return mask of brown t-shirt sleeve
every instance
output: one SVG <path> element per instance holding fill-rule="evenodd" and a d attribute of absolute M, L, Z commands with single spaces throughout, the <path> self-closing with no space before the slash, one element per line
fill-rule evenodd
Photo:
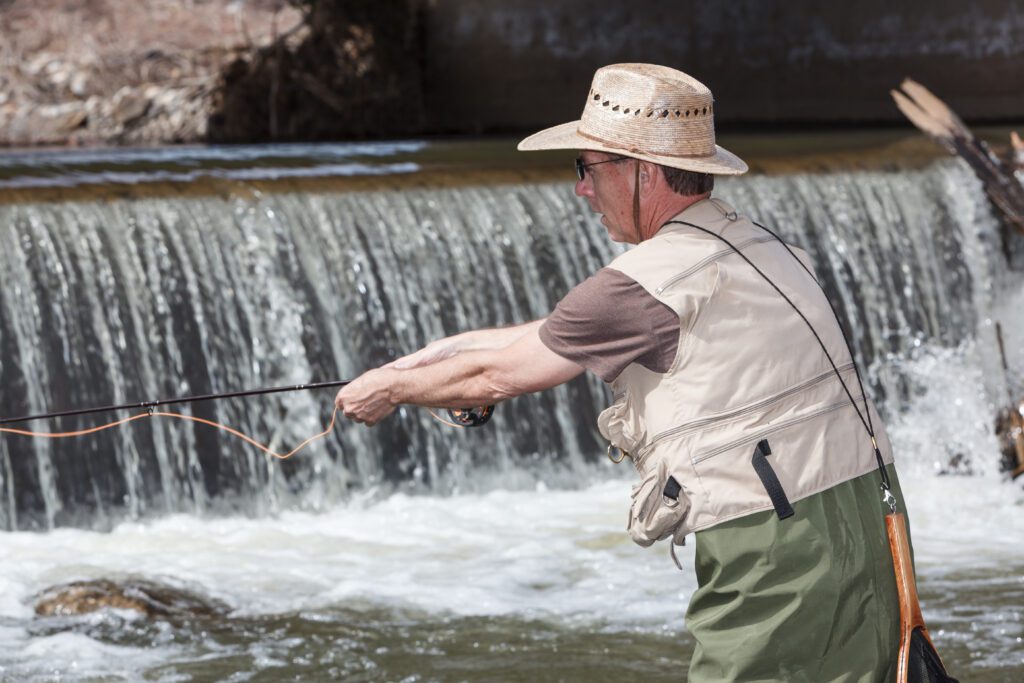
<path fill-rule="evenodd" d="M 676 355 L 680 331 L 680 321 L 671 308 L 656 299 L 637 282 L 621 272 L 610 268 L 605 267 L 570 291 L 558 304 L 539 330 L 540 340 L 555 353 L 584 367 L 608 382 L 613 381 L 633 361 L 655 372 L 663 373 L 669 369 Z"/>

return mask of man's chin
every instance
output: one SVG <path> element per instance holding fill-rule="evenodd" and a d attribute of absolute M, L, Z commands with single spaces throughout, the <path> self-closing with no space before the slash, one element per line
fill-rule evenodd
<path fill-rule="evenodd" d="M 602 214 L 600 216 L 600 223 L 605 228 L 610 240 L 617 243 L 623 243 L 627 242 L 626 237 L 618 230 L 610 225 L 606 219 L 606 215 Z"/>
<path fill-rule="evenodd" d="M 624 235 L 609 228 L 605 226 L 609 238 L 612 242 L 619 243 L 627 243 L 628 241 Z"/>

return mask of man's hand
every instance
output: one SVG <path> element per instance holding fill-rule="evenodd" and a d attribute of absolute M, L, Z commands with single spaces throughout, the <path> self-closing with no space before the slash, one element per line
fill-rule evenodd
<path fill-rule="evenodd" d="M 390 389 L 391 383 L 391 376 L 395 371 L 385 368 L 379 368 L 365 373 L 341 389 L 336 396 L 335 405 L 345 416 L 357 422 L 372 426 L 396 410 L 396 403 L 392 401 Z"/>

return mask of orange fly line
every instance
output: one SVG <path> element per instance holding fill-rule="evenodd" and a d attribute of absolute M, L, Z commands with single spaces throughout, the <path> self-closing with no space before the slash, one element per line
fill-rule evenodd
<path fill-rule="evenodd" d="M 279 453 L 241 432 L 230 427 L 214 421 L 179 413 L 167 412 L 150 412 L 142 413 L 126 418 L 88 429 L 63 432 L 40 432 L 8 428 L 0 428 L 0 433 L 42 438 L 57 439 L 84 436 L 142 419 L 154 417 L 162 417 L 173 418 L 195 422 L 219 429 L 239 438 L 271 456 L 281 460 L 289 458 L 304 448 L 309 444 L 330 434 L 334 429 L 338 408 L 335 407 L 329 425 L 321 432 L 308 438 L 296 447 L 287 453 Z"/>
<path fill-rule="evenodd" d="M 287 453 L 279 453 L 241 432 L 226 425 L 213 421 L 180 413 L 166 412 L 147 412 L 138 414 L 89 429 L 61 432 L 42 432 L 0 427 L 0 433 L 40 438 L 57 439 L 85 436 L 143 419 L 155 417 L 174 418 L 203 424 L 226 432 L 246 442 L 272 457 L 283 460 L 291 457 L 313 442 L 330 434 L 335 426 L 338 408 L 335 407 L 328 425 L 323 431 L 308 438 Z M 431 410 L 430 414 L 437 420 L 451 427 L 465 428 L 465 426 L 445 420 Z"/>

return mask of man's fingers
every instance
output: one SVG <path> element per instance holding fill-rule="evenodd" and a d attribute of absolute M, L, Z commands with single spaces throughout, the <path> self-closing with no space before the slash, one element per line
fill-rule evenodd
<path fill-rule="evenodd" d="M 387 375 L 377 370 L 372 370 L 340 389 L 335 398 L 335 405 L 337 409 L 345 418 L 361 424 L 371 426 L 379 422 L 393 412 L 394 408 L 387 396 L 385 385 L 380 380 Z"/>

